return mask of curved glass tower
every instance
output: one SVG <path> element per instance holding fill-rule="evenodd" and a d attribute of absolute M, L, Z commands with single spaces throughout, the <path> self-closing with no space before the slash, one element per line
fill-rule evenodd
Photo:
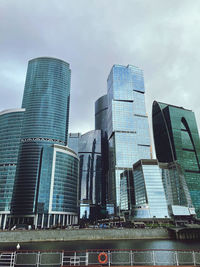
<path fill-rule="evenodd" d="M 11 204 L 13 189 L 14 182 L 16 170 L 17 160 L 21 134 L 22 123 L 25 109 L 10 109 L 12 110 L 7 110 L 0 112 L 0 190 L 0 228 L 2 227 L 4 229 L 6 224 L 7 216 L 10 212 L 10 208 Z"/>
<path fill-rule="evenodd" d="M 70 89 L 70 85 L 71 71 L 68 63 L 56 58 L 41 57 L 29 61 L 25 85 L 22 107 L 27 109 L 26 110 L 23 123 L 17 170 L 12 205 L 12 214 L 15 216 L 22 217 L 25 215 L 30 217 L 37 213 L 38 204 L 39 184 L 41 179 L 43 179 L 40 174 L 40 169 L 42 162 L 43 149 L 54 144 L 66 145 L 67 141 L 69 111 Z"/>
<path fill-rule="evenodd" d="M 184 109 L 184 108 L 166 104 L 154 101 L 153 106 L 152 115 L 153 113 L 153 130 L 156 155 L 159 162 L 168 162 L 166 163 L 174 162 L 179 164 L 182 169 L 190 194 L 197 216 L 200 217 L 200 141 L 196 122 L 194 113 L 190 110 Z"/>
<path fill-rule="evenodd" d="M 65 146 L 55 144 L 51 146 L 46 146 L 43 150 L 40 172 L 40 182 L 38 195 L 37 210 L 37 214 L 35 218 L 35 225 L 42 228 L 47 227 L 54 225 L 66 225 L 78 222 L 78 209 L 77 205 L 78 195 L 79 164 L 79 159 L 77 155 L 74 151 L 69 148 Z"/>

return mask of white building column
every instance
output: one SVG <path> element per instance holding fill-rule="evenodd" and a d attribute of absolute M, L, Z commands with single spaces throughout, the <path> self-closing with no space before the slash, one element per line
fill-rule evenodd
<path fill-rule="evenodd" d="M 2 218 L 2 214 L 0 214 L 0 227 L 1 229 Z"/>
<path fill-rule="evenodd" d="M 64 227 L 65 223 L 65 215 L 63 213 L 63 220 L 62 224 Z"/>
<path fill-rule="evenodd" d="M 35 229 L 37 229 L 38 218 L 38 214 L 36 214 L 34 218 L 34 221 Z"/>
<path fill-rule="evenodd" d="M 3 231 L 5 229 L 6 225 L 7 218 L 7 214 L 5 214 L 3 225 Z"/>
<path fill-rule="evenodd" d="M 48 214 L 47 227 L 48 229 L 50 226 L 50 214 Z"/>
<path fill-rule="evenodd" d="M 53 224 L 55 227 L 55 217 L 56 217 L 54 213 L 53 215 Z"/>
<path fill-rule="evenodd" d="M 44 214 L 43 212 L 42 217 L 41 227 L 43 230 L 44 224 Z"/>
<path fill-rule="evenodd" d="M 59 213 L 58 220 L 58 224 L 60 224 L 60 219 L 61 215 Z"/>

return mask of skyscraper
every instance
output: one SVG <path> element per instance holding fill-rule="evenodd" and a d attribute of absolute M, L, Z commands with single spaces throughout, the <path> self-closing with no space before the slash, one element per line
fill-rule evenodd
<path fill-rule="evenodd" d="M 79 189 L 80 211 L 80 217 L 90 218 L 96 216 L 98 212 L 97 209 L 102 203 L 102 156 L 101 151 L 102 147 L 101 138 L 101 130 L 94 130 L 86 133 L 82 135 L 79 141 L 79 146 L 80 168 L 80 184 Z"/>
<path fill-rule="evenodd" d="M 26 221 L 31 224 L 38 212 L 38 207 L 39 185 L 43 178 L 40 173 L 44 149 L 53 145 L 53 144 L 66 145 L 67 141 L 69 111 L 70 89 L 70 83 L 71 71 L 69 67 L 69 64 L 59 59 L 44 57 L 29 60 L 25 85 L 22 108 L 26 108 L 22 127 L 21 140 L 19 151 L 18 164 L 16 174 L 12 204 L 12 215 L 22 221 Z"/>
<path fill-rule="evenodd" d="M 12 110 L 7 110 L 0 112 L 0 228 L 5 228 L 8 214 L 10 214 L 11 202 L 12 198 L 13 188 L 16 171 L 18 153 L 21 135 L 21 131 L 22 125 L 25 109 L 10 109 Z"/>
<path fill-rule="evenodd" d="M 185 180 L 189 190 L 192 201 L 196 211 L 197 216 L 200 217 L 200 141 L 196 122 L 194 113 L 190 110 L 184 109 L 184 108 L 166 104 L 154 101 L 152 114 L 153 116 L 153 126 L 154 140 L 157 158 L 159 162 L 163 162 L 172 163 L 170 162 L 178 163 L 185 177 Z"/>
<path fill-rule="evenodd" d="M 108 199 L 109 203 L 113 203 L 116 207 L 120 207 L 120 174 L 126 170 L 131 170 L 133 163 L 142 158 L 151 159 L 150 146 L 150 141 L 148 119 L 146 112 L 144 95 L 145 91 L 144 85 L 143 72 L 140 68 L 130 65 L 127 66 L 115 65 L 112 68 L 107 81 L 108 109 L 108 129 L 109 151 L 109 160 Z"/>

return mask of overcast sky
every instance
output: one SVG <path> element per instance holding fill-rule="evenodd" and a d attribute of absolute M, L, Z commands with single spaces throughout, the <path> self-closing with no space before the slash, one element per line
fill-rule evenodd
<path fill-rule="evenodd" d="M 150 122 L 151 120 L 151 108 L 153 100 L 169 103 L 191 109 L 195 112 L 198 125 L 200 117 L 200 6 L 200 0 L 0 0 L 0 110 L 19 107 L 21 103 L 28 60 L 37 57 L 44 56 L 57 57 L 70 63 L 72 73 L 71 88 L 70 131 L 83 133 L 94 128 L 94 103 L 101 96 L 106 93 L 108 75 L 113 64 L 134 65 L 143 69 L 146 89 L 146 104 Z"/>

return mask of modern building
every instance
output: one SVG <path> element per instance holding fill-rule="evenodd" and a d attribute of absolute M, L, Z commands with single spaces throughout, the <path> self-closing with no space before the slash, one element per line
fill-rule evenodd
<path fill-rule="evenodd" d="M 68 138 L 68 147 L 70 148 L 78 154 L 79 150 L 79 140 L 81 136 L 81 133 L 69 133 Z"/>
<path fill-rule="evenodd" d="M 106 95 L 104 95 L 98 99 L 97 100 L 95 103 L 95 129 L 98 130 L 102 130 L 102 131 L 107 133 L 108 121 L 107 123 L 108 109 L 108 96 Z"/>
<path fill-rule="evenodd" d="M 18 153 L 21 135 L 21 131 L 22 125 L 25 109 L 11 109 L 0 112 L 0 228 L 5 229 L 8 215 L 10 214 L 11 203 L 15 176 L 17 163 Z"/>
<path fill-rule="evenodd" d="M 43 148 L 43 152 L 41 165 L 40 172 L 40 178 L 41 176 L 39 187 L 37 207 L 37 215 L 35 218 L 35 225 L 42 228 L 47 227 L 58 225 L 64 226 L 78 223 L 78 192 L 79 170 L 79 159 L 76 153 L 72 150 L 65 146 L 59 145 L 51 145 L 53 146 Z"/>
<path fill-rule="evenodd" d="M 162 180 L 162 173 L 160 168 L 159 168 L 157 160 L 149 160 L 143 159 L 133 164 L 133 177 L 134 183 L 135 199 L 134 218 L 156 218 L 158 219 L 169 218 L 167 202 L 165 194 L 164 186 Z"/>
<path fill-rule="evenodd" d="M 80 183 L 79 190 L 80 212 L 80 218 L 93 219 L 97 216 L 103 201 L 102 196 L 102 155 L 101 151 L 102 151 L 102 130 L 94 130 L 86 133 L 81 136 L 79 140 L 79 147 L 80 169 Z"/>
<path fill-rule="evenodd" d="M 22 104 L 22 108 L 26 108 L 22 127 L 17 169 L 12 202 L 12 216 L 18 223 L 23 222 L 36 225 L 38 215 L 40 208 L 39 202 L 40 190 L 40 185 L 45 179 L 42 175 L 43 154 L 45 156 L 45 149 L 49 148 L 56 144 L 64 146 L 67 144 L 69 112 L 70 88 L 71 71 L 68 63 L 56 58 L 41 57 L 29 61 Z M 61 163 L 57 163 L 59 167 Z M 47 165 L 49 164 L 47 160 Z"/>
<path fill-rule="evenodd" d="M 115 65 L 112 68 L 107 81 L 108 109 L 108 123 L 107 130 L 108 128 L 109 151 L 109 167 L 108 190 L 108 204 L 114 204 L 116 209 L 116 213 L 118 213 L 120 208 L 120 176 L 124 171 L 132 168 L 133 163 L 142 158 L 151 159 L 151 148 L 149 130 L 148 119 L 145 106 L 145 93 L 143 72 L 140 68 L 130 65 L 127 66 Z"/>
<path fill-rule="evenodd" d="M 108 95 L 104 95 L 98 99 L 95 103 L 95 130 L 101 130 L 102 132 L 102 140 L 101 138 L 102 148 L 101 152 L 102 154 L 102 202 L 104 206 L 106 203 L 106 209 L 108 214 L 114 214 L 113 212 L 114 208 L 113 204 L 108 204 L 108 181 L 109 161 L 108 138 Z"/>
<path fill-rule="evenodd" d="M 194 207 L 192 203 L 191 197 L 185 179 L 182 169 L 178 163 L 177 162 L 174 162 L 170 163 L 160 163 L 159 165 L 162 171 L 162 178 L 166 197 L 168 206 L 169 214 L 172 217 L 177 221 L 178 220 L 190 220 L 191 218 L 192 217 L 196 215 Z"/>
<path fill-rule="evenodd" d="M 131 169 L 129 170 L 125 170 L 120 176 L 120 212 L 124 214 L 125 215 L 132 215 L 132 213 L 135 203 L 135 197 L 133 179 L 133 170 Z"/>
<path fill-rule="evenodd" d="M 190 110 L 184 109 L 184 108 L 166 104 L 154 101 L 152 114 L 153 116 L 153 127 L 154 139 L 156 154 L 158 161 L 168 163 L 175 162 L 179 164 L 185 178 L 186 183 L 189 190 L 193 205 L 194 205 L 197 216 L 200 217 L 200 141 L 196 122 L 194 113 Z"/>

